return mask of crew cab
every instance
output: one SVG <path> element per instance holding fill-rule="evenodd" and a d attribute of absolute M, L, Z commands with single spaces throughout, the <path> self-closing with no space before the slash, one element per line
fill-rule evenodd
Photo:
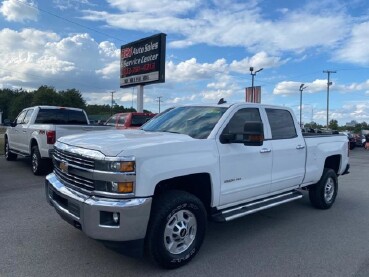
<path fill-rule="evenodd" d="M 35 106 L 22 110 L 10 127 L 6 128 L 4 150 L 6 160 L 11 161 L 16 160 L 18 155 L 25 156 L 31 156 L 32 164 L 32 170 L 35 175 L 43 174 L 52 164 L 50 159 L 54 144 L 57 138 L 68 135 L 89 131 L 104 130 L 111 129 L 110 127 L 98 126 L 89 126 L 89 120 L 84 110 L 75 108 L 60 107 L 54 106 Z"/>
<path fill-rule="evenodd" d="M 338 185 L 338 176 L 349 173 L 349 156 L 348 141 L 346 135 L 312 134 L 302 135 L 299 125 L 291 109 L 283 107 L 248 103 L 237 104 L 197 105 L 176 107 L 162 113 L 144 125 L 140 130 L 112 131 L 91 135 L 75 135 L 57 139 L 53 156 L 54 171 L 46 177 L 45 188 L 47 200 L 66 221 L 83 231 L 87 236 L 108 243 L 134 241 L 143 242 L 147 253 L 160 265 L 166 268 L 176 268 L 189 262 L 199 250 L 204 238 L 208 219 L 225 222 L 304 197 L 301 190 L 307 190 L 313 206 L 320 209 L 329 209 L 336 200 Z"/>

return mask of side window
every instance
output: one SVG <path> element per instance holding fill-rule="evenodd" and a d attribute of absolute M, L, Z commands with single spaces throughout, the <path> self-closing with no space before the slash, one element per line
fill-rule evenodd
<path fill-rule="evenodd" d="M 271 127 L 272 137 L 272 139 L 288 139 L 297 137 L 297 134 L 294 123 L 293 118 L 289 111 L 281 109 L 266 109 L 267 116 Z"/>
<path fill-rule="evenodd" d="M 119 125 L 124 125 L 125 121 L 126 115 L 123 115 L 119 117 L 117 124 L 117 125 L 121 126 Z"/>
<path fill-rule="evenodd" d="M 28 124 L 32 115 L 34 110 L 33 109 L 29 109 L 31 110 L 28 110 L 24 118 L 23 122 L 24 124 Z"/>
<path fill-rule="evenodd" d="M 261 122 L 261 118 L 260 116 L 259 109 L 255 108 L 245 108 L 236 112 L 227 125 L 224 130 L 223 133 L 233 133 L 242 134 L 244 131 L 244 123 L 247 121 Z"/>
<path fill-rule="evenodd" d="M 25 116 L 27 111 L 25 110 L 26 111 L 22 111 L 18 116 L 16 119 L 16 123 L 18 124 L 22 124 L 23 122 L 23 120 Z"/>

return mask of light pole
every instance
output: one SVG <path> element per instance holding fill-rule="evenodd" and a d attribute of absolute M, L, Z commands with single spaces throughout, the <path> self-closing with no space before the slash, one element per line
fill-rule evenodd
<path fill-rule="evenodd" d="M 157 100 L 159 107 L 159 114 L 161 110 L 160 108 L 162 106 L 160 105 L 162 101 L 162 99 L 161 101 L 162 96 L 157 97 L 158 100 Z"/>
<path fill-rule="evenodd" d="M 327 83 L 327 122 L 326 127 L 328 130 L 329 122 L 329 88 L 332 84 L 332 82 L 330 82 L 330 74 L 332 73 L 336 73 L 336 71 L 326 70 L 324 70 L 323 73 L 327 73 L 328 74 Z"/>
<path fill-rule="evenodd" d="M 115 92 L 116 91 L 109 92 L 111 93 L 111 116 L 113 113 L 113 105 L 114 101 L 113 96 Z"/>
<path fill-rule="evenodd" d="M 304 85 L 306 84 L 301 84 L 299 89 L 300 93 L 300 128 L 304 127 L 302 125 L 302 93 L 305 88 L 306 88 L 308 87 Z"/>
<path fill-rule="evenodd" d="M 250 67 L 250 73 L 252 77 L 252 89 L 251 98 L 251 102 L 254 102 L 254 78 L 256 74 L 257 73 L 263 70 L 263 68 L 261 68 L 258 70 L 254 72 L 252 71 L 254 71 L 254 67 Z"/>

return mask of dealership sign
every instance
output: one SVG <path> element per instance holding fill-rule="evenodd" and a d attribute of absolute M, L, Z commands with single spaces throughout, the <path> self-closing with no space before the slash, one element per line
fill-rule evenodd
<path fill-rule="evenodd" d="M 125 45 L 121 46 L 121 56 L 120 79 L 120 87 L 123 88 L 139 85 L 143 85 L 151 83 L 158 83 L 165 82 L 165 60 L 166 38 L 166 34 L 162 33 L 139 40 Z"/>

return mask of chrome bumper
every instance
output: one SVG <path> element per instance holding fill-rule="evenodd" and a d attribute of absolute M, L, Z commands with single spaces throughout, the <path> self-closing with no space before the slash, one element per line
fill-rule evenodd
<path fill-rule="evenodd" d="M 150 214 L 152 198 L 114 199 L 100 198 L 85 195 L 70 189 L 63 185 L 56 177 L 53 172 L 46 177 L 45 184 L 46 200 L 54 207 L 61 217 L 69 223 L 82 230 L 89 237 L 100 240 L 119 241 L 127 241 L 141 239 L 145 237 Z M 119 213 L 119 221 L 115 222 L 108 218 L 114 213 Z"/>

